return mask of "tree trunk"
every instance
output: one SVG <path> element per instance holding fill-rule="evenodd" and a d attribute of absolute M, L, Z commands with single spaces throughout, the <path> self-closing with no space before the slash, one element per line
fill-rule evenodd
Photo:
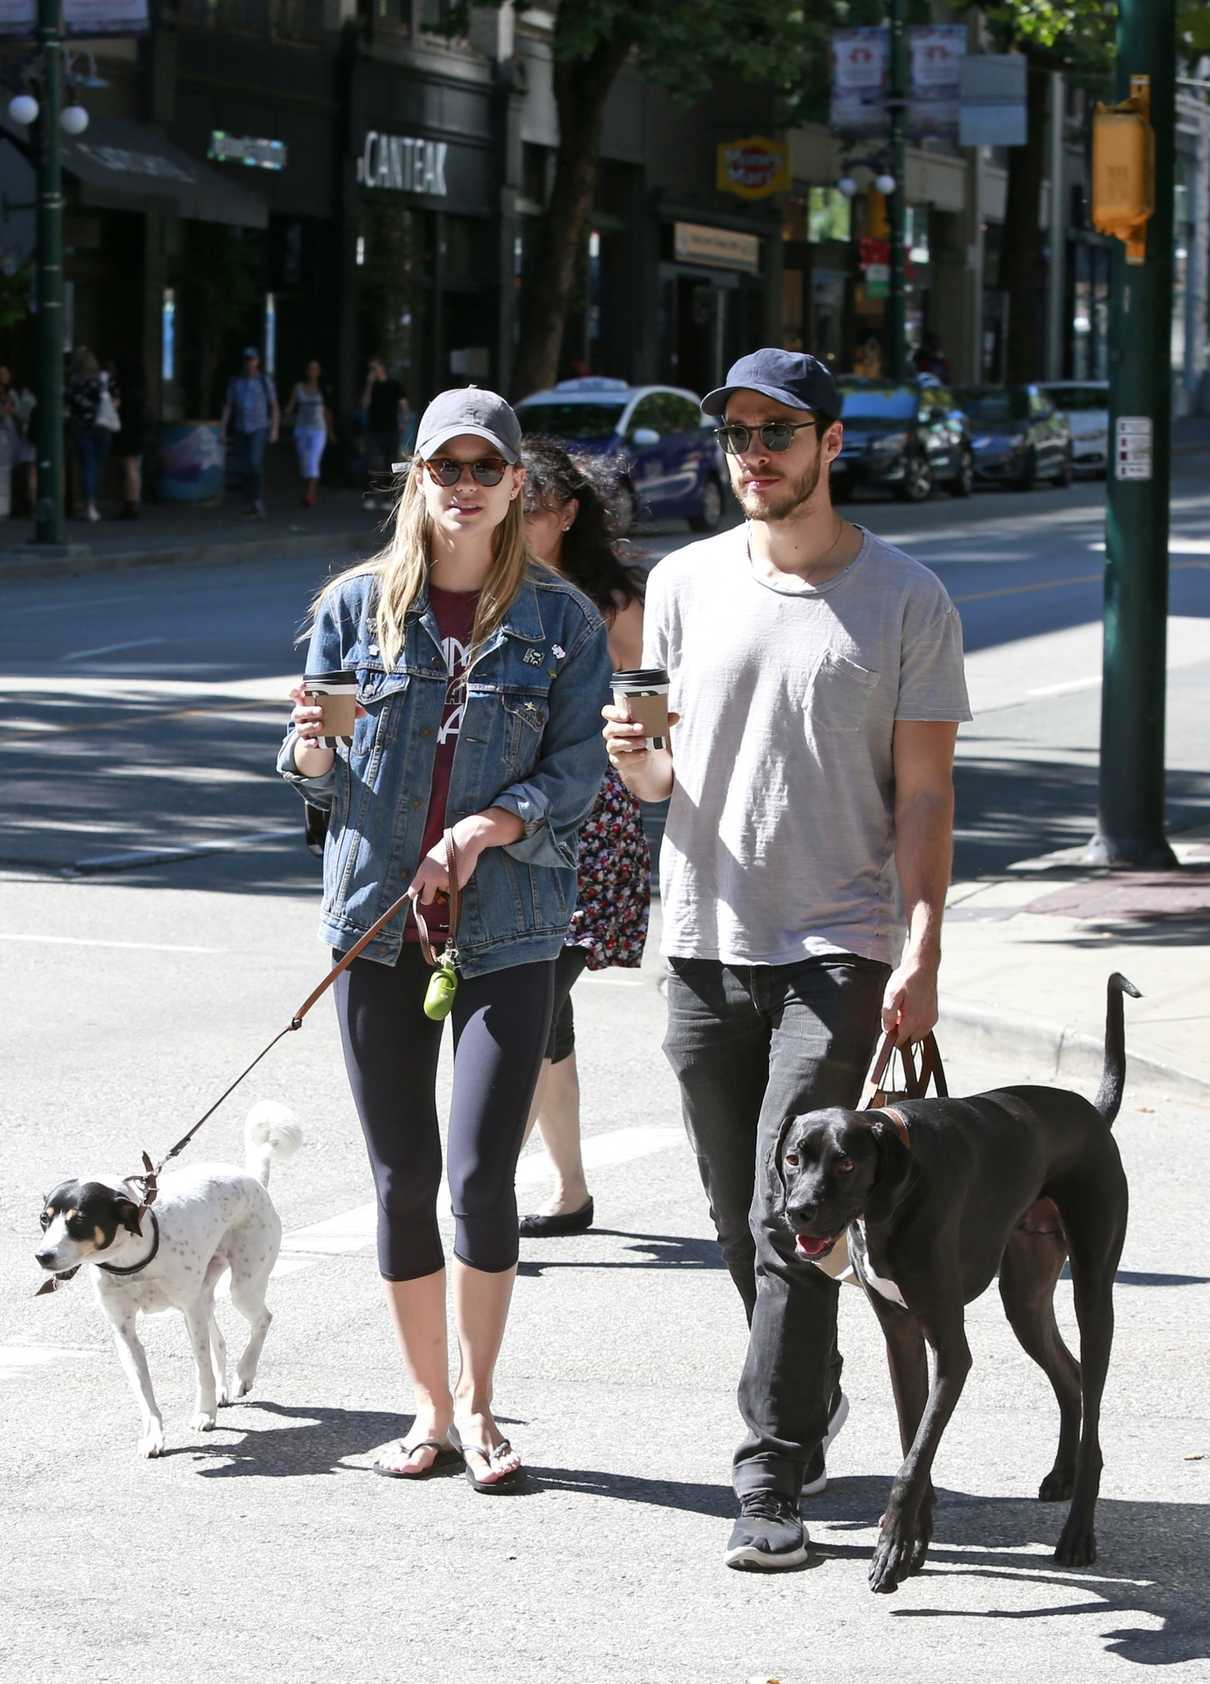
<path fill-rule="evenodd" d="M 1028 382 L 1041 376 L 1039 325 L 1045 316 L 1039 312 L 1039 278 L 1042 273 L 1042 239 L 1040 225 L 1040 199 L 1046 152 L 1047 68 L 1030 60 L 1027 78 L 1027 137 L 1025 145 L 1010 148 L 1005 213 L 1002 238 L 999 284 L 1008 297 L 1006 380 L 1010 383 Z"/>
<path fill-rule="evenodd" d="M 629 51 L 629 41 L 615 39 L 601 44 L 588 59 L 555 60 L 554 85 L 560 140 L 551 195 L 544 215 L 533 270 L 524 286 L 520 340 L 513 378 L 513 395 L 517 399 L 556 381 L 563 337 L 594 197 L 603 115 L 607 95 Z"/>

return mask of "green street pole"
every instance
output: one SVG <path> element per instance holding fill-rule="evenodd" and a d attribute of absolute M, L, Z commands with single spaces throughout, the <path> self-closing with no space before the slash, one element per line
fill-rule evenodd
<path fill-rule="evenodd" d="M 1147 225 L 1146 257 L 1140 265 L 1127 263 L 1124 243 L 1113 242 L 1110 326 L 1110 422 L 1098 824 L 1087 854 L 1091 862 L 1141 868 L 1172 867 L 1178 863 L 1164 835 L 1166 658 L 1171 420 L 1170 346 L 1173 288 L 1176 0 L 1119 0 L 1117 35 L 1118 97 L 1129 96 L 1131 76 L 1149 76 L 1155 155 L 1155 207 Z"/>
<path fill-rule="evenodd" d="M 906 219 L 906 163 L 905 148 L 907 76 L 904 18 L 904 0 L 890 0 L 890 95 L 888 100 L 891 156 L 890 171 L 897 184 L 889 199 L 890 248 L 887 310 L 888 372 L 892 380 L 902 381 L 907 374 L 905 241 Z"/>
<path fill-rule="evenodd" d="M 43 81 L 37 127 L 36 222 L 37 252 L 37 401 L 36 418 L 37 490 L 34 542 L 49 545 L 64 544 L 63 481 L 63 212 L 60 115 L 62 106 L 62 0 L 38 0 L 37 32 Z"/>

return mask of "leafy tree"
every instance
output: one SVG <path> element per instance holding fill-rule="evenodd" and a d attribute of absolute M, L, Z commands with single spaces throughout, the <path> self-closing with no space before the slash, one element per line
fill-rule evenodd
<path fill-rule="evenodd" d="M 557 11 L 553 34 L 553 83 L 560 138 L 549 202 L 540 226 L 531 279 L 523 292 L 520 344 L 512 383 L 518 396 L 550 383 L 556 376 L 560 350 L 592 208 L 606 99 L 624 65 L 631 61 L 644 80 L 666 89 L 671 98 L 686 105 L 706 95 L 715 81 L 725 76 L 767 86 L 777 95 L 796 91 L 813 56 L 824 51 L 835 5 L 796 6 L 784 0 L 563 0 Z M 472 5 L 499 5 L 501 0 L 465 0 L 450 13 L 450 28 L 464 28 Z"/>

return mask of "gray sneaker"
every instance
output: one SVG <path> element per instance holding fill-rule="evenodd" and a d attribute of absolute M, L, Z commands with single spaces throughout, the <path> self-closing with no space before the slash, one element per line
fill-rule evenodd
<path fill-rule="evenodd" d="M 794 1502 L 780 1493 L 773 1491 L 756 1491 L 743 1497 L 740 1503 L 741 1513 L 733 1528 L 725 1556 L 726 1565 L 736 1568 L 775 1571 L 801 1566 L 807 1559 L 807 1536 Z"/>
<path fill-rule="evenodd" d="M 828 1484 L 825 1461 L 827 1451 L 846 1421 L 849 1411 L 849 1400 L 839 1387 L 834 1397 L 825 1438 L 806 1465 L 801 1493 L 804 1498 L 819 1494 L 825 1490 Z"/>

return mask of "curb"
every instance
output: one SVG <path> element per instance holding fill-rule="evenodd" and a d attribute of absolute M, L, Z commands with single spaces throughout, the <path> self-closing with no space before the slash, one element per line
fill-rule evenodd
<path fill-rule="evenodd" d="M 235 565 L 261 559 L 301 559 L 336 551 L 367 551 L 379 543 L 379 535 L 373 527 L 354 530 L 287 534 L 213 543 L 176 544 L 119 552 L 90 552 L 85 545 L 78 548 L 84 553 L 40 555 L 23 551 L 0 552 L 0 583 L 10 579 L 58 577 L 153 566 Z M 68 551 L 78 546 L 65 546 Z"/>
<path fill-rule="evenodd" d="M 992 1009 L 943 1003 L 939 1031 L 948 1042 L 961 1041 L 964 1051 L 987 1054 L 1003 1059 L 1016 1056 L 1027 1062 L 1050 1065 L 1050 1080 L 1057 1084 L 1096 1085 L 1105 1059 L 1103 1041 L 1066 1025 L 1054 1026 L 1025 1016 Z M 1143 1078 L 1177 1097 L 1210 1107 L 1210 1082 L 1168 1063 L 1129 1050 L 1129 1025 L 1127 1021 L 1127 1080 Z"/>

